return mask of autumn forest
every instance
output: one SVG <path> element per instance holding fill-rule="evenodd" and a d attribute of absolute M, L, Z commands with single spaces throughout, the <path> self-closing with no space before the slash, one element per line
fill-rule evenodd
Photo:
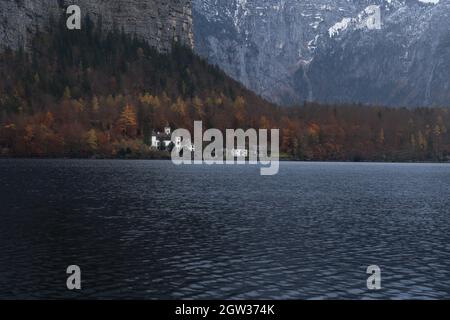
<path fill-rule="evenodd" d="M 306 160 L 374 161 L 448 161 L 450 157 L 450 116 L 448 108 L 424 108 L 414 109 L 356 105 L 322 105 L 308 102 L 298 106 L 282 107 L 267 102 L 228 77 L 220 70 L 195 55 L 190 49 L 174 45 L 172 52 L 168 54 L 159 53 L 141 41 L 126 35 L 119 30 L 103 35 L 101 25 L 87 20 L 79 32 L 56 27 L 63 21 L 50 22 L 52 27 L 37 34 L 29 48 L 16 51 L 9 50 L 0 54 L 0 156 L 9 157 L 142 158 L 167 157 L 164 153 L 150 148 L 152 131 L 166 127 L 192 129 L 194 120 L 203 120 L 204 127 L 224 130 L 228 128 L 280 128 L 281 150 L 285 159 Z"/>

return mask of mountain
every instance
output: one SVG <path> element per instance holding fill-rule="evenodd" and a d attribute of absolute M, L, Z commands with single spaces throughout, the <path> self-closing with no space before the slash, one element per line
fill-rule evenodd
<path fill-rule="evenodd" d="M 95 22 L 100 20 L 104 29 L 109 31 L 115 28 L 123 30 L 128 34 L 133 34 L 162 51 L 166 51 L 170 49 L 174 40 L 190 47 L 193 47 L 192 16 L 191 0 L 80 0 L 76 1 L 64 0 L 1 0 L 0 5 L 0 47 L 8 47 L 14 49 L 20 46 L 27 46 L 36 32 L 45 28 L 51 17 L 60 17 L 69 5 L 76 4 L 80 7 L 83 17 L 89 16 Z"/>
<path fill-rule="evenodd" d="M 0 52 L 0 156 L 29 157 L 119 157 L 148 158 L 168 156 L 150 148 L 152 132 L 160 130 L 168 125 L 174 128 L 192 128 L 195 120 L 203 120 L 206 126 L 224 129 L 238 126 L 237 119 L 244 125 L 273 106 L 193 53 L 191 48 L 175 43 L 168 52 L 161 52 L 144 40 L 116 29 L 107 32 L 89 19 L 85 19 L 82 29 L 72 31 L 65 28 L 65 19 L 55 19 L 45 26 L 45 30 L 34 33 L 28 40 L 27 50 L 9 49 Z"/>
<path fill-rule="evenodd" d="M 194 0 L 194 31 L 197 53 L 224 69 L 227 73 L 264 97 L 281 104 L 299 103 L 306 100 L 333 103 L 349 102 L 395 106 L 417 106 L 450 105 L 449 82 L 450 25 L 448 21 L 450 13 L 449 0 L 303 0 Z M 375 26 L 373 22 L 379 12 L 380 26 Z"/>
<path fill-rule="evenodd" d="M 205 128 L 216 128 L 222 131 L 232 128 L 280 129 L 280 150 L 284 158 L 304 160 L 445 161 L 450 160 L 450 114 L 446 108 L 419 108 L 412 110 L 404 108 L 365 107 L 351 104 L 329 105 L 307 103 L 291 108 L 271 104 L 196 55 L 185 41 L 174 43 L 169 35 L 173 32 L 172 15 L 158 9 L 157 20 L 167 36 L 163 36 L 151 23 L 147 26 L 138 22 L 145 18 L 142 12 L 135 12 L 129 7 L 120 11 L 108 12 L 107 8 L 119 8 L 101 1 L 91 2 L 98 8 L 85 15 L 81 30 L 67 30 L 63 7 L 50 14 L 37 5 L 43 2 L 15 1 L 22 11 L 9 7 L 11 13 L 4 12 L 6 4 L 5 0 L 2 4 L 2 37 L 6 35 L 10 49 L 0 50 L 0 157 L 61 157 L 138 158 L 168 157 L 170 155 L 151 148 L 152 133 L 165 127 L 193 129 L 194 121 L 201 120 Z M 291 69 L 281 67 L 293 57 L 287 54 L 296 43 L 292 41 L 280 44 L 279 64 L 270 65 L 271 55 L 258 50 L 264 39 L 277 39 L 268 28 L 252 46 L 237 52 L 245 53 L 254 50 L 258 69 L 244 69 L 252 80 L 255 72 L 268 70 L 277 77 L 288 71 L 292 81 L 290 89 L 284 92 L 297 92 L 292 83 L 301 85 L 302 79 L 308 79 L 311 86 L 311 98 L 316 93 L 316 81 L 333 81 L 317 77 L 329 71 L 317 72 L 326 65 L 319 62 L 333 52 L 333 42 L 342 43 L 359 32 L 366 17 L 363 13 L 357 18 L 344 20 L 324 30 L 327 36 L 318 37 L 316 41 L 303 48 L 302 60 Z M 272 83 L 275 92 L 277 82 L 256 72 L 261 76 L 256 83 Z M 26 31 L 16 29 L 21 18 L 28 24 Z M 213 6 L 209 12 L 211 21 L 224 18 L 216 15 Z M 124 24 L 129 20 L 131 25 L 141 25 L 143 29 L 126 29 Z M 224 32 L 225 37 L 217 41 L 217 47 L 224 45 L 230 33 Z M 322 57 L 314 48 L 329 48 Z M 164 8 L 169 4 L 178 5 L 180 1 L 161 2 Z M 286 34 L 286 39 L 298 37 L 296 33 Z M 156 43 L 152 40 L 151 35 L 160 35 Z M 253 62 L 250 54 L 242 61 Z M 178 21 L 191 19 L 189 13 Z M 189 38 L 190 32 L 182 32 L 181 36 Z M 224 25 L 221 30 L 236 32 Z M 92 14 L 101 11 L 103 19 Z M 325 28 L 318 24 L 316 29 Z M 288 19 L 291 25 L 298 25 Z M 299 93 L 307 92 L 300 88 Z"/>

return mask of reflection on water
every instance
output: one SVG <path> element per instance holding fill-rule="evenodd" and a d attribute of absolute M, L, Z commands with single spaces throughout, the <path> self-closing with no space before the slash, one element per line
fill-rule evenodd
<path fill-rule="evenodd" d="M 137 298 L 152 299 L 165 298 L 248 299 L 419 298 L 450 298 L 450 165 L 424 164 L 282 163 L 279 176 L 262 177 L 257 166 L 174 166 L 171 162 L 141 161 L 5 160 L 1 160 L 0 169 L 0 298 Z M 82 268 L 82 292 L 74 293 L 66 289 L 66 267 L 73 263 Z M 382 291 L 368 292 L 366 285 L 366 267 L 374 264 L 382 268 Z"/>

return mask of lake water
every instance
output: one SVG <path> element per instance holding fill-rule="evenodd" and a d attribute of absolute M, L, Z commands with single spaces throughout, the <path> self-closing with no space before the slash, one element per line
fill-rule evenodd
<path fill-rule="evenodd" d="M 170 161 L 5 160 L 0 160 L 0 298 L 73 298 L 208 299 L 353 299 L 450 298 L 450 164 L 282 163 L 278 176 L 261 176 L 257 166 L 174 166 Z M 82 290 L 77 293 L 66 289 L 66 268 L 70 265 L 79 265 L 82 271 Z M 366 268 L 371 265 L 379 265 L 382 271 L 382 290 L 368 291 Z"/>

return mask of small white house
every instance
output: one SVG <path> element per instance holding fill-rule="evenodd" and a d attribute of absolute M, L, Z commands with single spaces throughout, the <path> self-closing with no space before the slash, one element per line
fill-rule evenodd
<path fill-rule="evenodd" d="M 151 139 L 151 148 L 156 149 L 162 149 L 160 148 L 167 149 L 171 144 L 171 128 L 169 127 L 165 127 L 163 132 L 153 132 Z"/>
<path fill-rule="evenodd" d="M 237 148 L 239 149 L 231 149 L 231 155 L 234 157 L 248 157 L 248 151 L 247 149 L 243 149 Z"/>
<path fill-rule="evenodd" d="M 184 144 L 183 141 L 181 137 L 175 137 L 174 147 L 178 150 L 181 150 L 184 146 L 188 151 L 193 152 L 195 151 L 195 146 L 190 141 L 186 141 Z"/>
<path fill-rule="evenodd" d="M 152 135 L 151 146 L 153 148 L 159 148 L 160 144 L 160 141 L 158 140 L 156 135 Z"/>
<path fill-rule="evenodd" d="M 181 149 L 182 145 L 182 143 L 181 145 L 182 141 L 181 137 L 175 137 L 174 147 L 177 149 Z"/>
<path fill-rule="evenodd" d="M 172 132 L 171 127 L 165 127 L 163 132 L 153 132 L 151 140 L 151 148 L 156 149 L 168 149 L 173 144 L 176 149 L 180 150 L 184 147 L 191 152 L 195 152 L 195 146 L 189 141 L 183 142 L 181 137 L 175 137 L 174 142 L 172 142 Z"/>

